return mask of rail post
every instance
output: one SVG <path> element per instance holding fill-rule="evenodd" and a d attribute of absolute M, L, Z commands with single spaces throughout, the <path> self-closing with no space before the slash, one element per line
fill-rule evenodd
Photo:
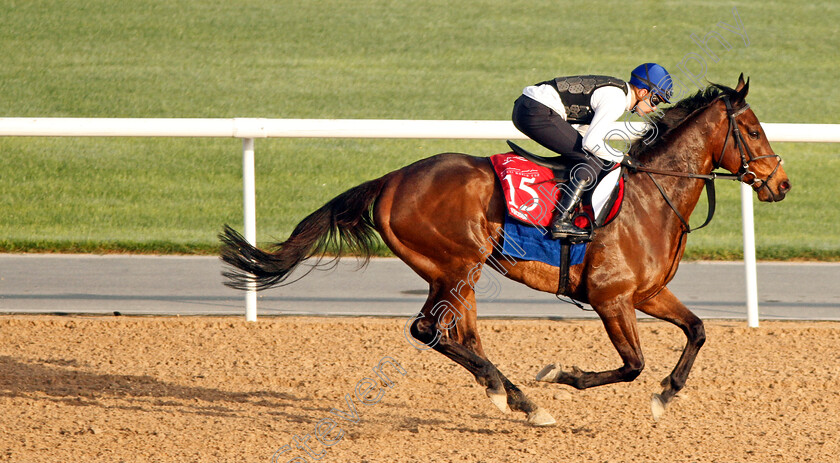
<path fill-rule="evenodd" d="M 741 194 L 742 218 L 746 288 L 747 315 L 748 327 L 755 328 L 759 326 L 759 317 L 757 295 L 757 270 L 755 248 L 754 213 L 753 212 L 753 192 L 751 187 L 744 183 L 740 183 Z"/>
<path fill-rule="evenodd" d="M 243 198 L 244 220 L 244 236 L 249 243 L 256 246 L 255 175 L 255 160 L 254 147 L 255 143 L 253 138 L 243 138 Z M 255 283 L 251 282 L 245 296 L 246 321 L 257 321 L 257 295 Z"/>

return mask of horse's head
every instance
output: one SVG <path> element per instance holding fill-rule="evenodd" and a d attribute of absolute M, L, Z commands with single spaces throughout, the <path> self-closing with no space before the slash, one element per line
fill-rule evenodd
<path fill-rule="evenodd" d="M 749 89 L 749 79 L 745 82 L 742 73 L 734 91 L 725 92 L 716 103 L 726 115 L 722 123 L 727 129 L 726 137 L 719 152 L 714 159 L 716 165 L 738 175 L 741 181 L 753 187 L 761 201 L 773 202 L 782 200 L 791 187 L 789 179 L 782 166 L 783 161 L 773 150 L 755 114 L 745 100 Z"/>

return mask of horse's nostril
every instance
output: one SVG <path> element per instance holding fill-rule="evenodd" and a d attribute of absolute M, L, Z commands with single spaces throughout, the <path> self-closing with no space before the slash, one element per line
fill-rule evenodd
<path fill-rule="evenodd" d="M 779 191 L 783 193 L 787 193 L 791 188 L 790 183 L 787 181 L 783 181 L 785 182 L 781 182 L 779 186 Z"/>

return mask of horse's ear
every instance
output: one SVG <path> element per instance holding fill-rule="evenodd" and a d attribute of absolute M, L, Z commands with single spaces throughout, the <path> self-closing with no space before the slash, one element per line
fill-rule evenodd
<path fill-rule="evenodd" d="M 741 73 L 740 73 L 737 86 L 735 88 L 736 91 L 740 91 L 743 88 L 746 83 L 745 84 L 744 76 L 743 72 Z"/>
<path fill-rule="evenodd" d="M 749 77 L 745 82 L 743 73 L 740 73 L 738 84 L 735 89 L 737 93 L 737 100 L 744 101 L 746 97 L 749 90 Z"/>

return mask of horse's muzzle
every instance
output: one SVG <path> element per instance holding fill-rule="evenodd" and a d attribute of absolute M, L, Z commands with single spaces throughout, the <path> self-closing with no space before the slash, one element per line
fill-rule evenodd
<path fill-rule="evenodd" d="M 784 179 L 777 182 L 773 185 L 769 182 L 757 182 L 753 187 L 757 192 L 759 200 L 765 202 L 775 202 L 782 201 L 791 188 L 791 184 L 787 178 Z"/>

